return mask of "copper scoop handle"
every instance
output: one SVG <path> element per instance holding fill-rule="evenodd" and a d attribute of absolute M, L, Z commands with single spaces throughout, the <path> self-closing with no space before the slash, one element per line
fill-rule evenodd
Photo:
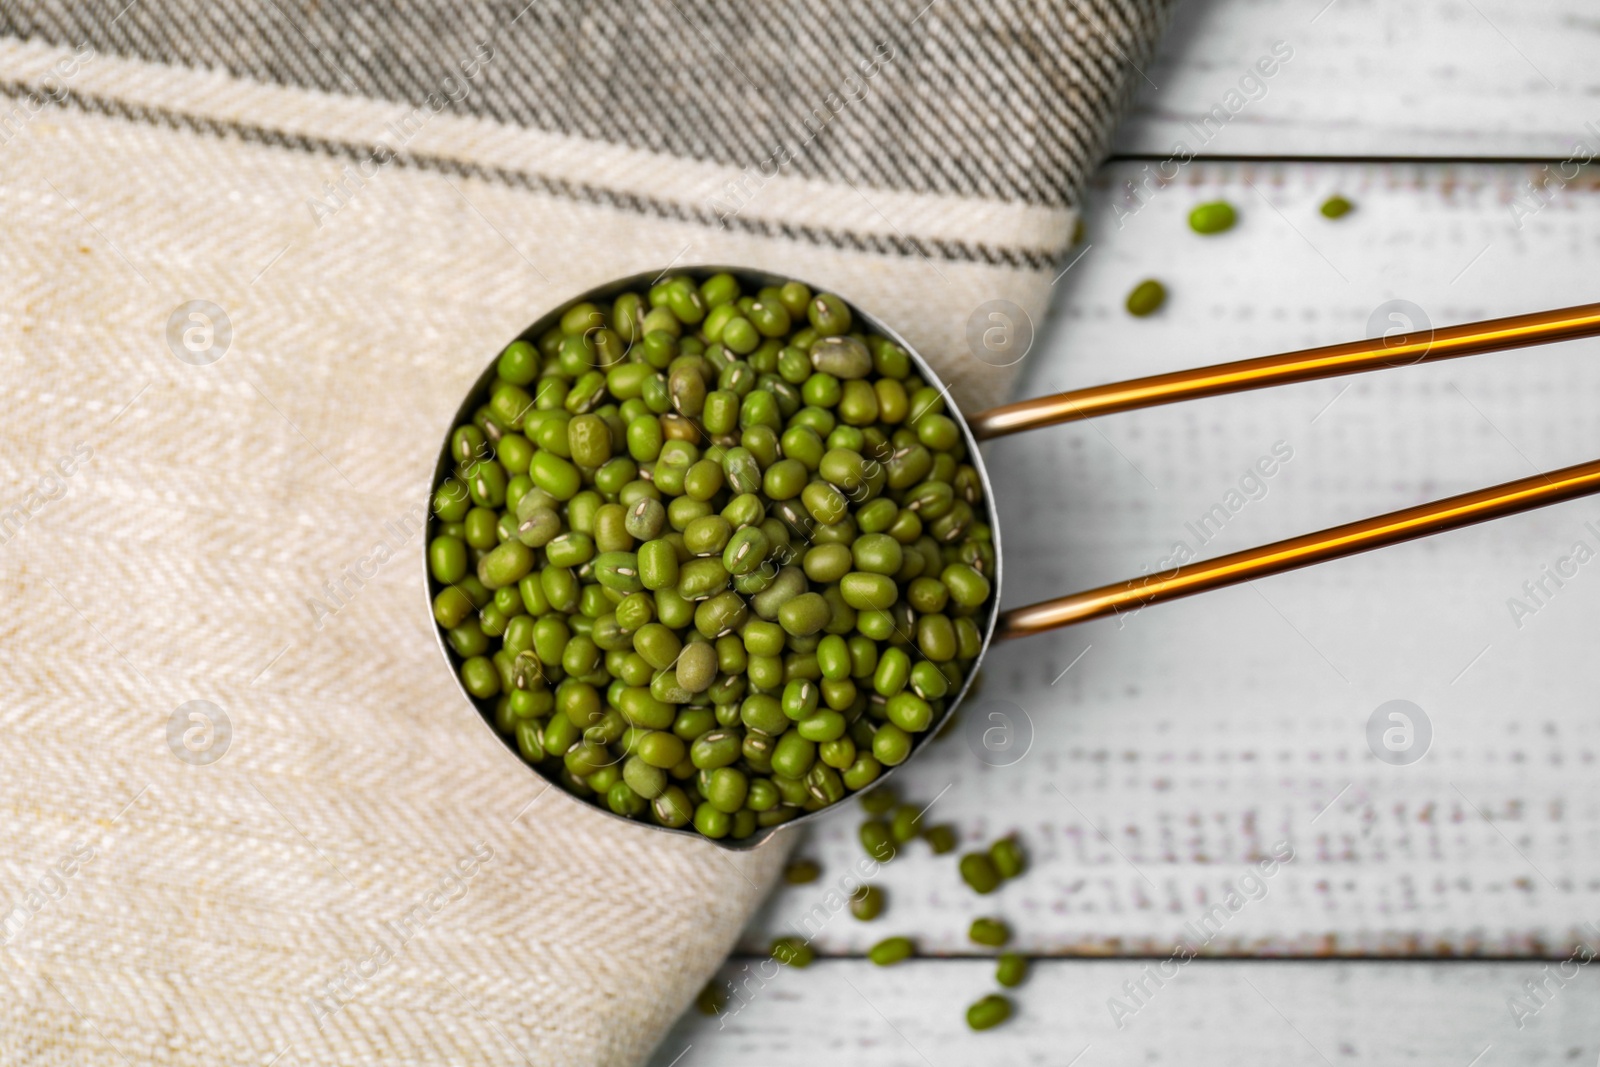
<path fill-rule="evenodd" d="M 1600 459 L 1242 551 L 1001 613 L 995 638 L 1017 637 L 1219 588 L 1600 492 Z M 1057 423 L 1188 399 L 1590 336 L 1600 335 L 1600 304 L 1590 304 L 1391 337 L 1318 348 L 1100 386 L 1007 405 L 978 415 L 970 424 L 979 440 Z"/>
<path fill-rule="evenodd" d="M 974 435 L 979 441 L 1066 422 L 1187 400 L 1567 340 L 1600 335 L 1600 303 L 1596 303 L 1321 347 L 1181 371 L 1071 391 L 1005 405 L 980 413 L 968 421 Z"/>
<path fill-rule="evenodd" d="M 1288 571 L 1318 562 L 1338 558 L 1600 492 L 1600 462 L 1596 460 L 1432 502 L 1200 562 L 1001 613 L 996 628 L 996 639 L 1021 636 L 1113 614 L 1124 614 L 1149 605 Z"/>

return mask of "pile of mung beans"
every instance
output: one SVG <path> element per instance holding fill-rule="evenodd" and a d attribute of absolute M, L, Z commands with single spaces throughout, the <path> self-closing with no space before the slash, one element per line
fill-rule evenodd
<path fill-rule="evenodd" d="M 794 281 L 748 291 L 730 274 L 677 274 L 604 303 L 576 302 L 551 329 L 507 346 L 481 404 L 449 437 L 449 471 L 434 490 L 428 559 L 437 621 L 458 661 L 461 681 L 527 761 L 569 791 L 622 816 L 720 838 L 743 838 L 864 789 L 907 757 L 961 689 L 980 650 L 996 560 L 980 478 L 943 396 L 898 343 L 859 327 L 845 301 Z"/>
<path fill-rule="evenodd" d="M 860 825 L 859 838 L 866 853 L 884 865 L 897 858 L 901 848 L 920 836 L 936 856 L 952 852 L 958 845 L 955 827 L 945 823 L 923 828 L 920 816 L 928 808 L 902 801 L 892 787 L 885 786 L 859 798 L 869 817 Z M 987 849 L 963 854 L 959 865 L 961 878 L 976 893 L 987 895 L 1023 872 L 1027 859 L 1015 834 L 993 841 Z M 991 992 L 969 1006 L 965 1019 L 972 1030 L 987 1030 L 1002 1024 L 1012 1015 L 1013 1003 L 1004 993 Z M 768 953 L 773 960 L 787 967 L 806 968 L 817 958 L 807 938 L 786 936 L 772 940 Z M 911 936 L 898 935 L 885 938 L 872 946 L 866 957 L 879 967 L 893 966 L 917 955 L 917 943 Z M 979 916 L 969 926 L 969 940 L 986 948 L 1003 948 L 1011 939 L 1011 929 L 1002 919 Z M 860 921 L 875 921 L 885 912 L 885 894 L 878 886 L 863 883 L 849 899 L 850 912 Z M 743 1000 L 735 982 L 713 978 L 695 998 L 699 1012 L 719 1016 L 727 1005 L 729 992 Z M 1027 977 L 1028 959 L 1019 953 L 1008 951 L 997 954 L 995 978 L 999 985 L 1009 990 L 1021 985 Z M 784 870 L 784 881 L 793 886 L 815 883 L 823 872 L 814 859 L 794 859 Z"/>
<path fill-rule="evenodd" d="M 1236 209 L 1229 202 L 1220 200 L 1200 204 L 1193 208 L 1188 217 L 1189 228 L 1199 235 L 1212 235 L 1226 232 L 1234 226 L 1238 216 Z M 1125 309 L 1133 316 L 1144 317 L 1155 313 L 1164 304 L 1167 293 L 1165 286 L 1157 279 L 1145 279 L 1136 285 L 1125 300 Z M 1319 211 L 1327 220 L 1337 220 L 1350 212 L 1354 206 L 1345 196 L 1335 194 L 1321 204 Z M 1082 237 L 1081 232 L 1075 231 L 1073 245 L 1079 243 Z M 1082 226 L 1081 217 L 1077 225 Z"/>

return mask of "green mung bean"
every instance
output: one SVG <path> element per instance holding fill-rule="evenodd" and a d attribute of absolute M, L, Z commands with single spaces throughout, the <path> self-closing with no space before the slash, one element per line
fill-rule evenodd
<path fill-rule="evenodd" d="M 690 693 L 700 693 L 708 689 L 715 680 L 717 668 L 717 652 L 709 643 L 693 642 L 684 647 L 676 660 L 676 671 L 679 684 Z"/>
<path fill-rule="evenodd" d="M 859 838 L 863 847 L 869 856 L 880 862 L 887 862 L 893 858 L 896 852 L 896 847 L 893 836 L 888 825 L 881 820 L 873 819 L 862 823 L 859 829 Z"/>
<path fill-rule="evenodd" d="M 898 794 L 894 787 L 886 785 L 863 795 L 860 799 L 860 806 L 871 815 L 885 815 L 898 803 Z"/>
<path fill-rule="evenodd" d="M 798 968 L 805 968 L 815 959 L 815 953 L 805 941 L 795 937 L 774 939 L 770 948 L 770 954 L 778 963 Z"/>
<path fill-rule="evenodd" d="M 466 575 L 468 560 L 466 545 L 458 538 L 451 536 L 440 536 L 433 539 L 429 547 L 430 572 L 437 581 L 447 585 L 459 580 Z"/>
<path fill-rule="evenodd" d="M 892 840 L 898 845 L 911 841 L 919 835 L 921 813 L 919 808 L 912 804 L 899 804 L 893 809 L 889 823 L 889 829 Z"/>
<path fill-rule="evenodd" d="M 1236 220 L 1236 212 L 1232 205 L 1224 201 L 1215 201 L 1196 206 L 1191 212 L 1188 219 L 1190 227 L 1197 233 L 1207 235 L 1224 232 L 1232 227 Z"/>
<path fill-rule="evenodd" d="M 872 921 L 881 915 L 885 905 L 885 894 L 880 887 L 864 884 L 850 899 L 849 905 L 852 915 L 860 921 Z"/>
<path fill-rule="evenodd" d="M 923 836 L 935 854 L 944 854 L 954 850 L 958 845 L 957 835 L 954 827 L 948 824 L 941 824 L 926 828 L 923 832 Z"/>
<path fill-rule="evenodd" d="M 902 728 L 892 722 L 885 722 L 878 726 L 872 738 L 872 752 L 874 757 L 882 763 L 889 766 L 896 766 L 909 757 L 913 742 L 910 735 Z"/>
<path fill-rule="evenodd" d="M 876 966 L 891 966 L 911 957 L 915 951 L 914 943 L 907 937 L 899 936 L 885 939 L 872 946 L 868 954 L 869 958 Z"/>
<path fill-rule="evenodd" d="M 1132 315 L 1142 317 L 1152 314 L 1163 304 L 1166 297 L 1166 291 L 1162 283 L 1153 279 L 1148 279 L 1139 283 L 1129 294 L 1126 300 L 1126 309 Z"/>
<path fill-rule="evenodd" d="M 1321 214 L 1328 219 L 1338 219 L 1352 210 L 1353 204 L 1347 199 L 1341 195 L 1334 195 L 1326 200 L 1319 208 Z"/>
<path fill-rule="evenodd" d="M 993 892 L 1000 885 L 1001 877 L 987 853 L 974 852 L 963 855 L 959 864 L 960 875 L 967 885 L 980 894 L 987 894 Z"/>
<path fill-rule="evenodd" d="M 1018 876 L 1024 868 L 1025 859 L 1020 847 L 1014 837 L 1008 837 L 996 841 L 991 845 L 988 853 L 990 860 L 999 876 L 1006 879 Z"/>
<path fill-rule="evenodd" d="M 977 918 L 972 921 L 969 930 L 969 939 L 976 943 L 994 947 L 1005 944 L 1010 938 L 1010 929 L 1003 921 L 991 918 Z"/>
<path fill-rule="evenodd" d="M 808 884 L 816 881 L 821 873 L 821 868 L 816 862 L 808 859 L 801 859 L 790 862 L 784 869 L 784 879 L 788 884 L 795 885 Z"/>
<path fill-rule="evenodd" d="M 1018 986 L 1025 980 L 1028 970 L 1028 959 L 1019 953 L 1009 952 L 1001 954 L 997 959 L 996 979 L 999 984 L 1007 988 Z"/>
<path fill-rule="evenodd" d="M 697 1010 L 703 1015 L 712 1016 L 719 1015 L 727 1002 L 726 995 L 714 979 L 706 984 L 697 996 L 695 1001 Z"/>
<path fill-rule="evenodd" d="M 1009 999 L 999 994 L 991 994 L 984 997 L 969 1007 L 966 1014 L 968 1026 L 975 1031 L 987 1030 L 999 1025 L 1008 1019 L 1012 1012 L 1012 1005 Z"/>

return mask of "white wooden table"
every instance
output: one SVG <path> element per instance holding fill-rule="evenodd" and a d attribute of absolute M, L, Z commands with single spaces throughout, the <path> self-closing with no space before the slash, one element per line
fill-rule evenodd
<path fill-rule="evenodd" d="M 821 926 L 816 964 L 750 987 L 749 1003 L 721 1019 L 687 1016 L 659 1050 L 659 1065 L 1255 1062 L 1594 1063 L 1600 1055 L 1600 978 L 1564 961 L 1582 936 L 1599 952 L 1600 864 L 1597 702 L 1600 564 L 1559 563 L 1581 541 L 1600 554 L 1600 504 L 1591 499 L 995 649 L 980 700 L 1014 703 L 1032 729 L 1031 749 L 1010 767 L 981 762 L 958 730 L 907 771 L 906 791 L 973 843 L 1016 830 L 1032 856 L 1027 876 L 982 899 L 960 885 L 953 860 L 915 846 L 877 878 L 891 901 L 883 919 L 865 925 L 842 913 Z M 1404 298 L 1437 325 L 1595 300 L 1600 269 L 1600 187 L 1591 171 L 1562 186 L 1547 177 L 1581 140 L 1600 153 L 1600 12 L 1578 0 L 1417 0 L 1219 0 L 1182 9 L 1087 204 L 1087 251 L 1060 280 L 1053 317 L 1028 360 L 1019 396 L 1363 336 L 1377 307 Z M 1006 541 L 1008 605 L 1134 575 L 1186 545 L 1204 557 L 1600 456 L 1600 342 L 1588 341 L 1191 404 L 1041 431 L 987 446 Z M 859 855 L 854 811 L 824 823 L 798 850 L 823 864 L 821 881 L 780 891 L 753 924 L 723 977 L 745 979 L 769 941 L 804 920 Z M 965 939 L 967 923 L 985 913 L 1007 918 L 1034 966 L 1012 1022 L 987 1035 L 965 1031 L 964 1006 L 994 988 L 992 962 Z M 1294 53 L 1187 167 L 1132 212 L 1125 186 L 1162 161 L 1280 40 Z M 1295 851 L 1185 967 L 1164 964 L 1176 943 L 1279 841 Z M 1414 701 L 1432 728 L 1427 754 L 1405 766 L 1379 762 L 1368 745 L 1368 718 L 1390 699 Z M 1240 208 L 1233 232 L 1201 239 L 1184 225 L 1192 204 L 1218 197 Z M 924 959 L 884 970 L 862 958 L 870 944 L 895 932 L 916 935 Z M 1131 320 L 1120 301 L 1145 276 L 1161 277 L 1172 295 L 1157 317 Z M 1315 210 L 1334 191 L 1358 206 L 1336 223 Z M 1530 181 L 1547 182 L 1540 211 L 1513 211 Z M 1275 449 L 1293 454 L 1256 483 L 1246 473 Z M 1201 541 L 1190 525 L 1219 503 L 1224 516 Z"/>

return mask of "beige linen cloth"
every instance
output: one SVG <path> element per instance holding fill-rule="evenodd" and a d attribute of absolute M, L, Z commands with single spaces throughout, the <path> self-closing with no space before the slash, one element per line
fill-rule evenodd
<path fill-rule="evenodd" d="M 785 834 L 749 854 L 618 823 L 548 787 L 492 734 L 458 693 L 437 648 L 424 596 L 420 518 L 438 445 L 465 390 L 499 348 L 545 310 L 606 278 L 690 263 L 748 264 L 829 286 L 895 324 L 941 369 L 969 408 L 1003 396 L 1008 374 L 968 348 L 968 321 L 985 301 L 1009 300 L 1037 318 L 1072 236 L 1076 194 L 1166 16 L 1166 0 L 718 3 L 304 4 L 287 0 L 119 0 L 93 5 L 21 0 L 0 6 L 0 372 L 0 586 L 7 597 L 0 668 L 0 1061 L 9 1064 L 630 1064 L 645 1057 L 727 952 L 785 857 Z"/>

